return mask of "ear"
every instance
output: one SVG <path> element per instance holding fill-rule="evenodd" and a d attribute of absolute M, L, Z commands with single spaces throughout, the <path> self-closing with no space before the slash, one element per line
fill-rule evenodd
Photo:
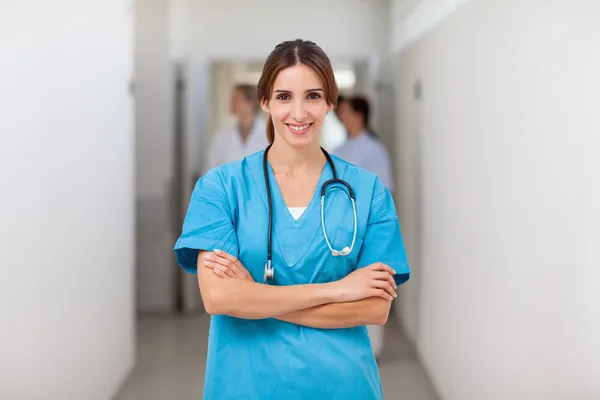
<path fill-rule="evenodd" d="M 269 103 L 265 101 L 261 101 L 260 104 L 261 107 L 264 112 L 269 113 L 270 113 L 270 108 L 268 104 Z"/>
<path fill-rule="evenodd" d="M 334 110 L 334 106 L 330 104 L 329 103 L 327 109 L 327 113 L 328 113 Z"/>

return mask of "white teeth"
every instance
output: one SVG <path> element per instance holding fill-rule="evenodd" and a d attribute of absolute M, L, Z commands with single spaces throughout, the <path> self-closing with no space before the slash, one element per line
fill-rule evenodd
<path fill-rule="evenodd" d="M 301 131 L 309 127 L 309 123 L 308 125 L 300 126 L 295 126 L 289 125 L 291 129 L 298 131 Z"/>

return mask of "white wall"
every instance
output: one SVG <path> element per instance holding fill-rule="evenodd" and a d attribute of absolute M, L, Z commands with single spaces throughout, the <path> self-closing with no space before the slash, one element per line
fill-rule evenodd
<path fill-rule="evenodd" d="M 598 243 L 600 239 L 599 121 L 597 108 L 600 103 L 600 24 L 600 3 L 592 1 L 480 0 L 471 2 L 397 56 L 398 128 L 397 154 L 399 158 L 400 212 L 412 262 L 416 269 L 413 286 L 401 299 L 406 323 L 444 400 L 527 400 L 600 399 L 598 376 L 600 369 L 600 307 Z M 411 96 L 415 80 L 422 80 L 423 96 L 419 102 Z"/>
<path fill-rule="evenodd" d="M 0 110 L 0 327 L 0 398 L 24 400 L 45 399 L 68 399 L 105 400 L 111 398 L 133 364 L 134 334 L 133 318 L 134 176 L 133 103 L 127 88 L 132 75 L 132 14 L 124 2 L 115 0 L 75 1 L 3 1 L 0 7 Z"/>
<path fill-rule="evenodd" d="M 146 0 L 135 2 L 136 19 L 135 30 L 135 85 L 136 107 L 135 113 L 136 147 L 136 196 L 137 214 L 136 221 L 137 243 L 136 250 L 138 255 L 136 268 L 137 308 L 141 311 L 171 311 L 173 307 L 173 283 L 175 268 L 173 249 L 175 238 L 172 220 L 171 203 L 174 194 L 172 188 L 174 164 L 174 70 L 169 54 L 168 27 L 168 7 L 167 0 Z"/>
<path fill-rule="evenodd" d="M 218 2 L 207 0 L 173 0 L 171 8 L 171 27 L 173 51 L 176 55 L 200 54 L 211 59 L 264 59 L 278 42 L 300 38 L 315 41 L 332 57 L 363 57 L 373 53 L 387 52 L 388 47 L 388 2 L 384 0 L 331 0 L 327 1 L 307 0 L 301 3 L 285 2 L 278 0 L 262 0 L 250 2 L 234 0 L 225 0 Z"/>

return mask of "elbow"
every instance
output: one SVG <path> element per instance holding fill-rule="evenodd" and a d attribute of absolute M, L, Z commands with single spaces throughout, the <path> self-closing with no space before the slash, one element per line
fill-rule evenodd
<path fill-rule="evenodd" d="M 382 299 L 377 306 L 373 311 L 372 315 L 373 319 L 371 322 L 372 325 L 377 325 L 382 326 L 386 324 L 388 320 L 390 312 L 391 306 L 391 302 L 387 300 Z"/>
<path fill-rule="evenodd" d="M 389 312 L 384 313 L 382 312 L 377 315 L 376 315 L 373 322 L 373 325 L 377 325 L 382 326 L 386 324 L 389 316 Z"/>
<path fill-rule="evenodd" d="M 218 315 L 225 314 L 225 310 L 226 306 L 223 300 L 224 296 L 217 290 L 211 289 L 213 290 L 206 290 L 202 297 L 203 302 L 205 310 L 209 315 Z"/>
<path fill-rule="evenodd" d="M 218 315 L 219 313 L 217 308 L 214 302 L 208 299 L 204 298 L 203 300 L 204 308 L 207 314 L 212 316 L 214 315 Z"/>

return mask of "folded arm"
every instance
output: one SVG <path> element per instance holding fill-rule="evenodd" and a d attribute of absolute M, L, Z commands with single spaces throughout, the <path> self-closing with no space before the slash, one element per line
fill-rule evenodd
<path fill-rule="evenodd" d="M 391 301 L 377 297 L 372 297 L 352 302 L 326 304 L 297 311 L 277 317 L 277 319 L 287 322 L 309 327 L 324 329 L 333 329 L 346 328 L 365 325 L 382 325 L 386 323 L 388 318 L 391 306 Z"/>
<path fill-rule="evenodd" d="M 221 314 L 247 319 L 258 319 L 271 318 L 301 310 L 337 301 L 336 294 L 330 284 L 312 284 L 289 286 L 274 286 L 261 284 L 241 279 L 222 279 L 211 270 L 204 266 L 204 252 L 200 251 L 198 255 L 198 278 L 201 295 L 206 310 L 210 315 Z"/>
<path fill-rule="evenodd" d="M 355 271 L 341 281 L 323 285 L 329 289 L 334 301 L 327 301 L 321 304 L 299 308 L 294 311 L 273 315 L 274 318 L 299 325 L 324 329 L 331 329 L 344 328 L 365 325 L 383 325 L 387 320 L 391 306 L 391 301 L 396 295 L 392 269 L 380 263 L 376 263 L 367 267 Z M 246 268 L 234 257 L 223 252 L 217 254 L 207 253 L 200 257 L 198 262 L 203 264 L 205 268 L 217 281 L 228 282 L 241 281 L 256 285 Z M 315 285 L 295 285 L 280 287 L 289 289 L 303 287 L 310 287 Z M 223 278 L 238 278 L 236 279 L 221 279 Z M 343 292 L 350 293 L 350 297 Z M 218 283 L 212 287 L 217 288 Z"/>

